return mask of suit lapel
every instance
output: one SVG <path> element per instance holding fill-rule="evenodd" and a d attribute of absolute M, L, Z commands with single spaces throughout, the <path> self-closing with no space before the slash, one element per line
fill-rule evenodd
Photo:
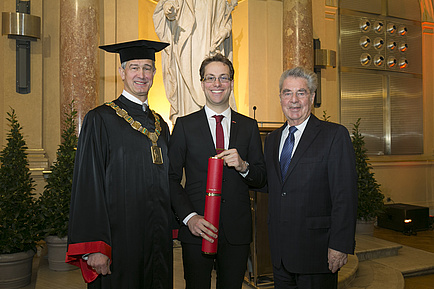
<path fill-rule="evenodd" d="M 239 122 L 240 120 L 237 113 L 235 113 L 231 108 L 231 121 L 230 128 L 229 147 L 228 146 L 229 150 L 231 148 L 236 144 L 236 140 L 238 135 Z"/>
<path fill-rule="evenodd" d="M 277 130 L 279 130 L 277 134 L 276 133 L 273 142 L 274 140 L 275 145 L 271 147 L 273 147 L 272 156 L 275 161 L 276 159 L 276 162 L 274 162 L 276 172 L 277 172 L 281 181 L 282 181 L 281 176 L 280 161 L 279 156 L 279 152 L 280 144 L 282 133 L 286 126 L 287 126 L 287 122 L 285 122 L 285 124 L 281 127 Z"/>
<path fill-rule="evenodd" d="M 211 134 L 207 117 L 204 108 L 202 108 L 201 113 L 200 111 L 199 116 L 198 123 L 201 124 L 200 127 L 201 137 L 198 139 L 206 140 L 204 145 L 206 145 L 207 150 L 210 151 L 210 155 L 214 155 L 216 154 L 215 145 Z"/>
<path fill-rule="evenodd" d="M 289 176 L 305 152 L 309 147 L 316 137 L 320 130 L 320 122 L 312 113 L 303 133 L 296 149 L 291 160 L 289 167 L 288 172 L 284 180 L 285 182 Z"/>

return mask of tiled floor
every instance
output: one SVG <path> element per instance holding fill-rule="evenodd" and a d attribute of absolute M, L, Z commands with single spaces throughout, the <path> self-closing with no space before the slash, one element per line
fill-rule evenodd
<path fill-rule="evenodd" d="M 22 289 L 85 289 L 86 287 L 78 270 L 66 272 L 59 272 L 51 271 L 48 267 L 47 260 L 43 258 L 39 260 L 35 260 L 35 262 L 39 262 L 39 269 L 37 279 L 35 273 L 32 284 Z M 376 228 L 374 234 L 375 237 L 411 247 L 434 253 L 434 231 L 431 230 L 418 232 L 416 235 L 407 236 L 399 232 L 381 228 Z M 405 278 L 405 289 L 434 289 L 434 275 L 424 276 Z M 180 248 L 174 248 L 174 272 L 175 277 L 174 279 L 175 285 L 174 289 L 179 289 L 184 288 L 184 285 L 181 260 Z M 252 288 L 244 283 L 243 289 Z"/>

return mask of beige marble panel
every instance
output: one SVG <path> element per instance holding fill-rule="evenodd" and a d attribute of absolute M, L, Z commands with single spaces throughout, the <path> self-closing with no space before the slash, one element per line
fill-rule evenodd
<path fill-rule="evenodd" d="M 313 70 L 313 35 L 312 12 L 312 0 L 283 0 L 283 54 L 284 70 L 298 66 L 302 66 Z"/>
<path fill-rule="evenodd" d="M 78 113 L 77 114 L 78 119 L 77 124 L 80 130 L 82 121 L 86 113 L 91 109 L 95 107 L 98 94 L 98 40 L 99 30 L 98 28 L 99 0 L 61 0 L 60 7 L 60 60 L 61 82 L 61 118 L 62 124 L 64 119 L 64 113 L 69 110 L 69 105 L 74 99 L 74 106 Z"/>
<path fill-rule="evenodd" d="M 284 118 L 280 107 L 278 85 L 279 78 L 283 70 L 282 61 L 282 1 L 270 1 L 248 0 L 248 7 L 248 88 L 248 114 L 253 117 L 253 106 L 257 106 L 256 115 L 256 119 L 260 122 L 283 122 Z M 269 124 L 264 125 L 269 127 Z"/>
<path fill-rule="evenodd" d="M 44 0 L 43 11 L 43 21 L 42 28 L 43 34 L 41 38 L 43 45 L 43 133 L 43 145 L 50 164 L 55 160 L 57 148 L 61 141 L 60 115 L 60 64 L 59 60 L 60 52 L 60 0 Z"/>

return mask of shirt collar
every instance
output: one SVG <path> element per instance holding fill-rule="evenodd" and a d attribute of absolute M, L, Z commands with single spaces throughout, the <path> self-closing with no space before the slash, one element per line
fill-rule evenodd
<path fill-rule="evenodd" d="M 310 115 L 309 114 L 308 118 L 307 118 L 299 125 L 294 126 L 298 129 L 297 130 L 296 133 L 303 134 L 304 131 L 308 121 L 310 119 Z M 285 131 L 289 131 L 290 125 L 289 127 L 288 122 L 286 128 L 285 126 Z"/>
<path fill-rule="evenodd" d="M 147 98 L 145 102 L 141 102 L 138 98 L 134 96 L 125 90 L 123 90 L 122 95 L 129 100 L 134 103 L 141 105 L 145 104 L 148 105 L 148 100 Z"/>
<path fill-rule="evenodd" d="M 226 119 L 230 120 L 231 116 L 231 110 L 229 106 L 225 111 L 224 111 L 221 113 L 217 113 L 211 109 L 207 106 L 206 105 L 204 106 L 205 112 L 206 114 L 208 119 L 212 118 L 215 115 L 223 115 Z"/>

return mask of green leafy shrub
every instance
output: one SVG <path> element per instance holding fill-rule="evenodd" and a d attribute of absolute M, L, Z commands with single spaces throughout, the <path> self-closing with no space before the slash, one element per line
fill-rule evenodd
<path fill-rule="evenodd" d="M 26 143 L 21 132 L 22 128 L 19 123 L 14 109 L 7 113 L 7 120 L 11 129 L 7 135 L 7 144 L 0 153 L 0 160 L 1 164 L 0 171 L 0 254 L 7 254 L 27 251 L 36 247 L 36 241 L 40 240 L 36 217 L 36 207 L 33 199 L 34 181 L 31 176 L 28 164 L 26 149 L 27 149 Z"/>

